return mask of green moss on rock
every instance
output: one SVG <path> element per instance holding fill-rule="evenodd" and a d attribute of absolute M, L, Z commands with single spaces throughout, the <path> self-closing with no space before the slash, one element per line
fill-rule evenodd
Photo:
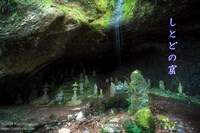
<path fill-rule="evenodd" d="M 162 128 L 173 131 L 173 130 L 177 130 L 175 128 L 175 124 L 173 122 L 169 121 L 169 118 L 163 115 L 157 115 L 156 117 L 156 121 L 157 121 L 159 125 L 161 125 Z"/>
<path fill-rule="evenodd" d="M 146 108 L 142 108 L 135 113 L 134 118 L 137 126 L 141 129 L 142 129 L 142 133 L 155 133 L 155 124 L 153 119 L 153 115 L 150 109 L 145 107 Z"/>
<path fill-rule="evenodd" d="M 141 129 L 136 126 L 138 125 L 133 124 L 132 120 L 130 119 L 125 119 L 123 123 L 123 127 L 126 133 L 141 133 Z"/>

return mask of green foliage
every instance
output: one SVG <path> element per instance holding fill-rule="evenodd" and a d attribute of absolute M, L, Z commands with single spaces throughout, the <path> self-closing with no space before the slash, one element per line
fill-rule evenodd
<path fill-rule="evenodd" d="M 15 0 L 1 0 L 0 3 L 0 17 L 10 14 L 15 11 L 15 10 L 17 6 L 17 4 Z"/>
<path fill-rule="evenodd" d="M 165 97 L 170 98 L 176 99 L 182 101 L 184 101 L 190 103 L 200 104 L 200 99 L 195 98 L 190 96 L 185 95 L 184 93 L 180 94 L 167 90 L 163 91 L 160 91 L 159 88 L 151 88 L 153 89 L 149 90 L 151 94 L 152 94 Z"/>
<path fill-rule="evenodd" d="M 100 111 L 104 111 L 105 109 L 105 105 L 101 103 L 98 105 L 98 110 Z"/>
<path fill-rule="evenodd" d="M 175 124 L 174 123 L 169 121 L 168 117 L 167 117 L 163 115 L 157 115 L 156 117 L 156 121 L 157 121 L 159 125 L 161 125 L 162 128 L 172 131 L 175 130 Z"/>
<path fill-rule="evenodd" d="M 148 108 L 142 108 L 136 112 L 134 116 L 135 121 L 137 125 L 142 131 L 142 133 L 155 133 L 155 124 L 153 118 L 153 114 L 152 114 L 150 109 Z"/>
<path fill-rule="evenodd" d="M 126 119 L 123 124 L 123 127 L 126 133 L 141 133 L 141 129 L 136 126 L 138 125 L 132 124 L 134 123 L 130 120 L 132 119 Z"/>
<path fill-rule="evenodd" d="M 96 5 L 96 8 L 101 12 L 106 12 L 107 8 L 107 3 L 108 5 L 107 0 L 94 0 Z"/>

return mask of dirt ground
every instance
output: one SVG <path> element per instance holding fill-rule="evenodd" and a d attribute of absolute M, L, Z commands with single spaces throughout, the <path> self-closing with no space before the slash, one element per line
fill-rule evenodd
<path fill-rule="evenodd" d="M 66 122 L 68 114 L 75 114 L 83 110 L 83 106 L 86 105 L 86 101 L 83 105 L 74 107 L 53 105 L 47 106 L 33 106 L 29 105 L 15 106 L 8 106 L 0 107 L 0 118 L 1 124 L 12 121 L 14 117 L 18 120 L 24 117 L 24 122 L 28 123 L 35 123 L 41 125 L 39 131 L 44 132 L 57 133 L 59 128 L 65 127 L 69 129 L 74 133 L 81 133 L 85 130 L 89 131 L 92 133 L 98 133 L 99 127 L 104 124 L 106 119 L 107 119 L 114 116 L 111 114 L 107 113 L 103 115 L 96 116 L 92 116 L 86 121 L 80 121 Z M 150 95 L 151 108 L 155 116 L 157 114 L 162 114 L 168 116 L 170 120 L 174 122 L 182 128 L 178 133 L 200 133 L 200 105 L 194 104 L 190 104 L 172 99 L 165 98 L 152 95 Z M 121 126 L 123 119 L 131 117 L 126 115 L 126 110 L 122 110 L 115 114 L 114 117 L 120 118 L 119 126 Z M 49 124 L 49 126 L 53 127 L 51 123 L 55 124 L 58 129 L 54 130 L 44 130 L 44 126 Z M 168 133 L 169 131 L 162 130 L 157 124 L 156 129 L 156 133 Z"/>

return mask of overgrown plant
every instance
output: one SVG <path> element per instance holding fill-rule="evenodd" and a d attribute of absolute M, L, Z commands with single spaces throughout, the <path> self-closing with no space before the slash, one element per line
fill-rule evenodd
<path fill-rule="evenodd" d="M 10 14 L 15 11 L 16 7 L 17 7 L 16 0 L 1 0 L 0 3 L 0 17 L 5 16 L 9 14 Z"/>

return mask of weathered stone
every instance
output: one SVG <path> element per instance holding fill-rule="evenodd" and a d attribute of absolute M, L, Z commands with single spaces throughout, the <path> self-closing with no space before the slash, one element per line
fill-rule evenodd
<path fill-rule="evenodd" d="M 67 128 L 63 128 L 59 130 L 58 133 L 72 133 L 70 132 L 72 131 Z"/>
<path fill-rule="evenodd" d="M 149 98 L 147 92 L 147 84 L 145 80 L 142 75 L 142 73 L 138 70 L 136 70 L 132 72 L 130 79 L 131 79 L 129 91 L 131 95 L 130 99 L 131 104 L 128 110 L 128 114 L 132 114 L 139 110 L 140 108 L 144 107 L 148 107 L 149 105 Z"/>

